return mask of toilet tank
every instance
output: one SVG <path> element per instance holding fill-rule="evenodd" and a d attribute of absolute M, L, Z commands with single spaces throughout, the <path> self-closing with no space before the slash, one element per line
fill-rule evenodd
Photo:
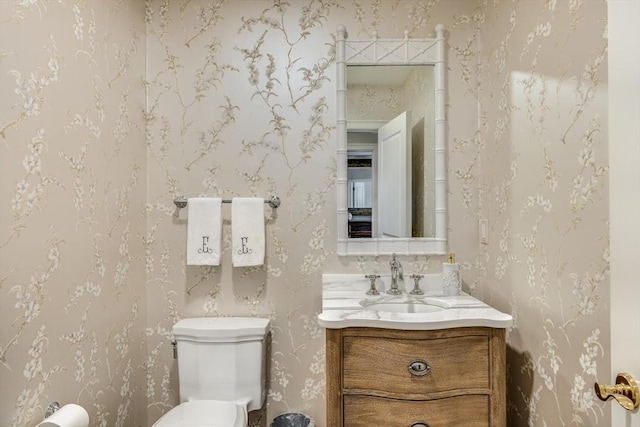
<path fill-rule="evenodd" d="M 173 326 L 173 334 L 177 344 L 179 387 L 180 401 L 201 400 L 248 401 L 247 410 L 257 410 L 263 406 L 266 393 L 266 361 L 267 337 L 269 326 L 269 319 L 240 317 L 202 317 L 182 319 Z"/>

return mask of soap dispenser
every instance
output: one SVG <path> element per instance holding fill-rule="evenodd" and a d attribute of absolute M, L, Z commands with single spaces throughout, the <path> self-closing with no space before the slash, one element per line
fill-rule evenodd
<path fill-rule="evenodd" d="M 447 257 L 447 262 L 443 263 L 442 284 L 443 282 L 443 296 L 455 296 L 460 294 L 461 290 L 461 284 L 459 268 L 459 264 L 455 262 L 455 253 L 449 253 Z"/>

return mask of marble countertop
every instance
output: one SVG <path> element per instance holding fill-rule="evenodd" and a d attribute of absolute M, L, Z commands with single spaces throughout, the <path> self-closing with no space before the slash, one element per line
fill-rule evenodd
<path fill-rule="evenodd" d="M 318 321 L 321 326 L 331 329 L 351 327 L 372 327 L 408 330 L 430 330 L 474 326 L 498 328 L 509 328 L 513 322 L 512 316 L 499 311 L 466 293 L 456 296 L 443 296 L 441 278 L 439 274 L 426 275 L 420 282 L 424 295 L 418 296 L 409 295 L 408 291 L 413 287 L 413 282 L 405 273 L 405 281 L 398 286 L 402 291 L 401 299 L 407 301 L 416 300 L 444 309 L 425 313 L 403 313 L 379 311 L 362 306 L 372 303 L 377 303 L 399 298 L 388 295 L 385 291 L 389 288 L 390 276 L 384 275 L 376 281 L 380 296 L 367 296 L 366 292 L 370 286 L 370 281 L 361 274 L 323 274 L 322 313 L 318 315 Z"/>

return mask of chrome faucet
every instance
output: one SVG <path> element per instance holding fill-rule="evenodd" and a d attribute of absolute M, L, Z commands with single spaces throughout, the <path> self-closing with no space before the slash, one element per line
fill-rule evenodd
<path fill-rule="evenodd" d="M 387 290 L 387 293 L 393 295 L 400 295 L 401 293 L 398 287 L 398 279 L 403 280 L 403 272 L 401 263 L 396 259 L 396 255 L 394 252 L 392 255 L 392 259 L 389 263 L 391 272 L 391 284 L 390 289 Z"/>

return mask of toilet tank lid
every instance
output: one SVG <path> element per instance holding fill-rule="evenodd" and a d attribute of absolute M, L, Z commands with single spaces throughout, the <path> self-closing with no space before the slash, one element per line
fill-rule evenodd
<path fill-rule="evenodd" d="M 270 320 L 263 318 L 241 317 L 200 317 L 198 318 L 186 318 L 179 321 L 173 326 L 173 332 L 174 336 L 177 340 L 182 339 L 186 340 L 212 342 L 232 342 L 262 340 L 266 335 L 268 331 Z"/>

